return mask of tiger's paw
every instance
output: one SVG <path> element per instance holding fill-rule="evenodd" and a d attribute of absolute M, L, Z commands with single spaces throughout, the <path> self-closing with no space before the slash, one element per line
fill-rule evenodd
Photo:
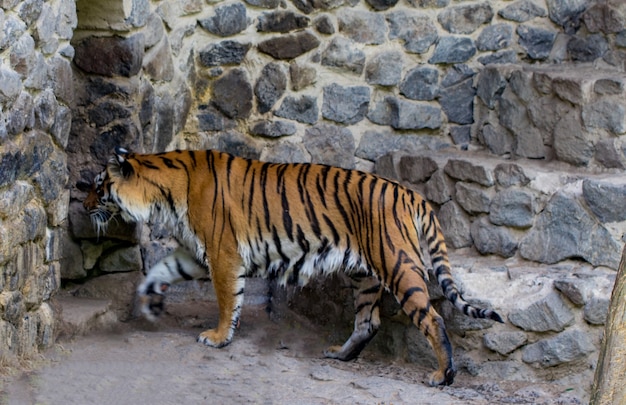
<path fill-rule="evenodd" d="M 336 345 L 332 346 L 331 346 L 323 352 L 324 356 L 327 358 L 331 358 L 336 359 L 343 360 L 341 357 L 341 352 L 342 346 Z"/>
<path fill-rule="evenodd" d="M 447 368 L 444 373 L 440 370 L 433 372 L 430 376 L 429 381 L 429 385 L 434 387 L 435 386 L 443 385 L 447 386 L 452 384 L 454 380 L 456 374 L 456 370 L 453 368 Z"/>
<path fill-rule="evenodd" d="M 211 347 L 219 348 L 223 347 L 227 345 L 231 342 L 232 338 L 225 336 L 217 331 L 217 329 L 210 329 L 203 332 L 198 336 L 197 341 Z"/>

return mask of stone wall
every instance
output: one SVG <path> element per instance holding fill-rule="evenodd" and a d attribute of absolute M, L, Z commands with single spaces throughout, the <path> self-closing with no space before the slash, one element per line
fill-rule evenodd
<path fill-rule="evenodd" d="M 61 0 L 53 2 L 2 0 L 0 4 L 0 364 L 17 356 L 28 357 L 53 344 L 55 331 L 55 315 L 50 300 L 61 284 L 61 268 L 66 257 L 63 247 L 69 236 L 67 230 L 68 206 L 71 195 L 66 187 L 68 176 L 66 153 L 72 117 L 73 87 L 71 62 L 74 52 L 69 43 L 77 22 L 74 0 Z"/>

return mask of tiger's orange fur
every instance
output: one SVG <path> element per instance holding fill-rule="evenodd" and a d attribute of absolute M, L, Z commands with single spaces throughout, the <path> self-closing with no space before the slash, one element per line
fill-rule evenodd
<path fill-rule="evenodd" d="M 218 327 L 200 333 L 198 340 L 210 346 L 221 347 L 230 342 L 240 314 L 246 275 L 275 276 L 281 284 L 304 284 L 312 276 L 342 270 L 349 275 L 354 285 L 356 318 L 352 335 L 343 345 L 329 348 L 325 353 L 327 357 L 348 360 L 356 357 L 375 334 L 380 324 L 379 304 L 383 288 L 388 289 L 396 298 L 404 311 L 427 338 L 438 358 L 438 369 L 431 375 L 430 384 L 452 384 L 456 371 L 443 320 L 431 305 L 425 281 L 428 276 L 420 244 L 420 233 L 425 238 L 435 275 L 446 297 L 467 316 L 503 321 L 493 310 L 475 308 L 462 298 L 451 276 L 446 247 L 438 221 L 431 207 L 419 194 L 397 183 L 363 172 L 313 164 L 277 164 L 245 159 L 215 151 L 175 151 L 166 153 L 141 155 L 120 150 L 108 164 L 104 178 L 84 202 L 96 223 L 105 222 L 118 211 L 124 218 L 135 221 L 158 220 L 166 222 L 182 244 L 192 252 L 199 263 L 209 271 L 216 292 L 219 308 Z"/>

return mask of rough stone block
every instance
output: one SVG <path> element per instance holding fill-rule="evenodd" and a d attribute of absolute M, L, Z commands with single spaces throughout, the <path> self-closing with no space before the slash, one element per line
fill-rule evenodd
<path fill-rule="evenodd" d="M 408 52 L 423 54 L 439 39 L 437 28 L 431 18 L 420 13 L 414 12 L 394 11 L 387 14 L 387 19 L 389 26 L 389 40 L 399 39 L 403 41 L 404 47 Z"/>
<path fill-rule="evenodd" d="M 354 158 L 355 147 L 353 135 L 347 128 L 333 125 L 324 124 L 320 124 L 306 130 L 303 142 L 305 147 L 310 154 L 313 162 L 352 169 L 355 165 Z"/>
<path fill-rule="evenodd" d="M 552 264 L 570 258 L 581 258 L 595 266 L 603 265 L 617 270 L 620 259 L 620 245 L 612 238 L 607 229 L 593 219 L 574 197 L 563 192 L 556 192 L 551 198 L 544 209 L 535 220 L 535 224 L 531 229 L 522 239 L 520 245 L 520 253 L 523 258 L 543 263 Z M 588 237 L 594 235 L 593 239 Z"/>
<path fill-rule="evenodd" d="M 427 66 L 419 66 L 410 70 L 405 76 L 399 86 L 400 93 L 410 99 L 417 100 L 433 100 L 437 96 L 439 88 L 438 83 L 439 74 L 438 70 Z"/>
<path fill-rule="evenodd" d="M 138 245 L 126 248 L 121 248 L 109 253 L 100 260 L 99 266 L 100 270 L 107 273 L 118 272 L 123 272 L 140 271 L 143 267 L 143 263 L 140 248 Z"/>
<path fill-rule="evenodd" d="M 437 216 L 440 222 L 447 245 L 448 244 L 452 247 L 457 249 L 472 246 L 471 225 L 470 220 L 467 215 L 455 201 L 448 201 L 441 207 Z"/>
<path fill-rule="evenodd" d="M 584 130 L 580 121 L 578 111 L 573 110 L 568 113 L 556 124 L 554 132 L 554 150 L 559 160 L 578 166 L 584 166 L 588 165 L 594 155 L 595 150 L 591 135 Z"/>
<path fill-rule="evenodd" d="M 324 118 L 347 125 L 356 123 L 362 120 L 365 116 L 368 110 L 370 99 L 370 88 L 365 86 L 356 86 L 344 87 L 335 83 L 324 87 L 323 92 L 322 114 Z"/>
<path fill-rule="evenodd" d="M 494 225 L 489 222 L 485 216 L 473 222 L 470 229 L 473 242 L 477 250 L 482 254 L 495 254 L 504 257 L 511 257 L 515 255 L 518 245 L 517 239 L 508 228 Z"/>
<path fill-rule="evenodd" d="M 364 52 L 355 46 L 354 42 L 342 36 L 338 36 L 333 39 L 323 51 L 321 64 L 325 66 L 337 67 L 360 75 L 364 69 L 366 57 Z"/>
<path fill-rule="evenodd" d="M 574 323 L 574 314 L 568 306 L 563 301 L 556 292 L 551 292 L 526 307 L 514 309 L 508 315 L 509 321 L 516 326 L 526 331 L 542 332 L 551 331 L 559 332 L 563 330 Z"/>
<path fill-rule="evenodd" d="M 512 163 L 500 163 L 495 167 L 494 172 L 495 179 L 497 184 L 503 187 L 507 188 L 513 186 L 525 186 L 530 183 L 530 180 L 526 174 L 522 166 Z"/>
<path fill-rule="evenodd" d="M 250 48 L 250 44 L 243 44 L 235 41 L 228 40 L 217 43 L 211 44 L 199 51 L 198 55 L 198 59 L 201 65 L 208 67 L 227 65 L 234 65 L 242 62 Z"/>
<path fill-rule="evenodd" d="M 421 183 L 426 181 L 430 178 L 432 174 L 438 170 L 438 165 L 435 160 L 427 156 L 416 156 L 410 155 L 408 156 L 402 156 L 399 161 L 399 170 L 402 179 L 411 183 Z"/>
<path fill-rule="evenodd" d="M 463 209 L 470 214 L 473 215 L 481 213 L 488 213 L 491 200 L 491 193 L 486 189 L 477 185 L 460 181 L 456 183 L 456 200 Z"/>
<path fill-rule="evenodd" d="M 534 196 L 526 190 L 509 188 L 498 192 L 492 200 L 489 209 L 489 220 L 496 225 L 501 225 L 519 228 L 525 228 L 529 227 L 533 224 L 534 216 Z"/>
<path fill-rule="evenodd" d="M 475 55 L 477 50 L 473 39 L 466 37 L 447 36 L 439 38 L 432 57 L 427 61 L 432 64 L 438 64 L 461 63 L 465 62 Z"/>
<path fill-rule="evenodd" d="M 555 31 L 542 28 L 533 27 L 526 25 L 519 25 L 516 31 L 519 37 L 519 45 L 526 51 L 529 58 L 537 60 L 541 60 L 546 59 L 549 55 L 557 35 Z"/>
<path fill-rule="evenodd" d="M 583 196 L 587 204 L 591 210 L 598 218 L 602 223 L 614 222 L 618 222 L 626 220 L 626 209 L 623 203 L 626 198 L 626 182 L 621 177 L 610 180 L 601 180 L 585 179 L 582 186 Z"/>
<path fill-rule="evenodd" d="M 302 29 L 308 27 L 311 20 L 306 16 L 289 11 L 283 10 L 267 12 L 261 14 L 258 18 L 257 29 L 260 32 L 274 32 L 287 33 L 298 29 Z"/>
<path fill-rule="evenodd" d="M 254 92 L 257 99 L 257 108 L 260 113 L 265 113 L 271 110 L 274 105 L 285 92 L 287 83 L 287 78 L 281 66 L 276 63 L 269 63 L 263 68 L 254 88 Z"/>
<path fill-rule="evenodd" d="M 86 73 L 92 73 L 110 77 L 115 76 L 133 77 L 141 70 L 144 53 L 144 38 L 143 34 L 136 34 L 127 38 L 115 37 L 88 37 L 79 42 L 75 47 L 76 53 L 74 59 L 74 63 Z"/>
<path fill-rule="evenodd" d="M 298 98 L 291 96 L 286 96 L 283 100 L 279 109 L 274 112 L 274 115 L 284 118 L 295 120 L 299 122 L 310 124 L 314 124 L 318 121 L 319 111 L 317 105 L 317 99 L 314 97 L 305 95 Z"/>
<path fill-rule="evenodd" d="M 365 66 L 365 78 L 368 84 L 387 86 L 395 86 L 400 82 L 403 65 L 403 56 L 400 52 L 394 51 L 383 51 L 371 57 L 370 57 Z"/>
<path fill-rule="evenodd" d="M 264 121 L 253 123 L 250 129 L 250 132 L 255 135 L 270 138 L 275 138 L 292 135 L 296 133 L 297 128 L 293 122 L 285 121 Z"/>
<path fill-rule="evenodd" d="M 487 187 L 494 185 L 494 179 L 492 170 L 486 166 L 482 166 L 467 160 L 457 159 L 450 159 L 444 168 L 446 174 L 453 178 L 463 181 L 471 181 Z"/>
<path fill-rule="evenodd" d="M 294 91 L 298 91 L 307 87 L 315 83 L 316 79 L 317 73 L 316 69 L 312 66 L 301 64 L 296 62 L 290 63 L 289 70 L 292 88 Z"/>
<path fill-rule="evenodd" d="M 586 128 L 597 128 L 606 130 L 616 135 L 620 135 L 626 133 L 626 105 L 623 100 L 613 100 L 604 98 L 594 102 L 583 106 L 582 113 L 582 120 Z"/>
<path fill-rule="evenodd" d="M 436 106 L 428 104 L 420 104 L 397 98 L 389 98 L 386 100 L 389 104 L 390 112 L 390 125 L 396 129 L 419 129 L 428 128 L 433 129 L 440 128 L 442 124 L 441 109 Z"/>
<path fill-rule="evenodd" d="M 584 320 L 593 325 L 605 325 L 608 314 L 610 301 L 608 298 L 594 297 L 586 303 L 584 307 Z"/>
<path fill-rule="evenodd" d="M 451 200 L 454 188 L 454 186 L 446 176 L 443 170 L 437 170 L 431 177 L 426 184 L 425 190 L 425 194 L 428 200 L 439 204 L 443 204 Z"/>
<path fill-rule="evenodd" d="M 307 31 L 304 31 L 296 33 L 283 35 L 265 40 L 259 43 L 257 46 L 260 51 L 269 55 L 276 59 L 284 60 L 287 59 L 293 59 L 316 48 L 320 45 L 320 42 L 315 35 Z"/>
<path fill-rule="evenodd" d="M 450 122 L 463 125 L 464 124 L 472 124 L 474 121 L 474 98 L 476 91 L 472 84 L 472 80 L 467 80 L 459 84 L 442 89 L 439 92 L 439 102 L 449 121 Z"/>
<path fill-rule="evenodd" d="M 507 355 L 522 346 L 528 341 L 525 332 L 515 331 L 513 332 L 488 332 L 483 335 L 483 340 L 484 344 L 487 348 L 503 355 Z"/>
<path fill-rule="evenodd" d="M 512 37 L 513 29 L 511 25 L 502 23 L 500 24 L 496 24 L 485 27 L 477 38 L 476 43 L 477 49 L 481 51 L 494 51 L 506 48 L 510 45 Z"/>
<path fill-rule="evenodd" d="M 548 14 L 545 8 L 541 7 L 532 0 L 516 0 L 497 12 L 499 16 L 505 19 L 517 22 L 525 22 L 537 17 L 544 17 Z"/>
<path fill-rule="evenodd" d="M 379 45 L 385 42 L 386 27 L 384 14 L 347 8 L 341 10 L 337 13 L 339 32 L 356 42 L 371 45 Z"/>
<path fill-rule="evenodd" d="M 212 102 L 216 107 L 228 117 L 232 119 L 246 118 L 251 114 L 253 91 L 251 85 L 244 70 L 240 69 L 232 69 L 214 82 L 212 88 L 213 97 Z"/>
<path fill-rule="evenodd" d="M 551 338 L 546 338 L 525 347 L 522 353 L 522 360 L 527 363 L 536 364 L 542 367 L 551 367 L 581 359 L 591 353 L 595 348 L 587 334 L 580 330 L 576 329 L 572 329 L 561 333 Z"/>
<path fill-rule="evenodd" d="M 478 4 L 452 6 L 447 8 L 438 14 L 438 20 L 445 30 L 454 34 L 469 34 L 477 30 L 481 25 L 489 23 L 492 19 L 494 14 L 491 6 L 487 3 L 476 3 Z"/>
<path fill-rule="evenodd" d="M 206 19 L 202 19 L 198 21 L 201 27 L 213 34 L 223 37 L 231 36 L 243 31 L 247 28 L 247 22 L 246 7 L 241 3 L 234 3 L 219 6 L 214 9 L 215 15 Z"/>

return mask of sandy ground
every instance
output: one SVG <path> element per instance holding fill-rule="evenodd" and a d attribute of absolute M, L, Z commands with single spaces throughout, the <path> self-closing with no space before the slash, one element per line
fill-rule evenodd
<path fill-rule="evenodd" d="M 341 362 L 322 358 L 322 350 L 336 339 L 298 317 L 272 322 L 261 307 L 244 307 L 240 326 L 231 345 L 221 349 L 210 348 L 194 342 L 197 334 L 216 319 L 201 319 L 193 315 L 183 317 L 167 316 L 155 326 L 139 319 L 123 324 L 114 332 L 96 333 L 60 342 L 45 354 L 45 360 L 36 368 L 0 378 L 0 404 L 218 404 L 519 404 L 581 404 L 585 402 L 568 390 L 553 385 L 500 381 L 488 381 L 460 372 L 452 387 L 432 388 L 425 384 L 429 370 L 410 364 L 395 362 L 367 348 L 358 360 L 350 362 Z"/>

